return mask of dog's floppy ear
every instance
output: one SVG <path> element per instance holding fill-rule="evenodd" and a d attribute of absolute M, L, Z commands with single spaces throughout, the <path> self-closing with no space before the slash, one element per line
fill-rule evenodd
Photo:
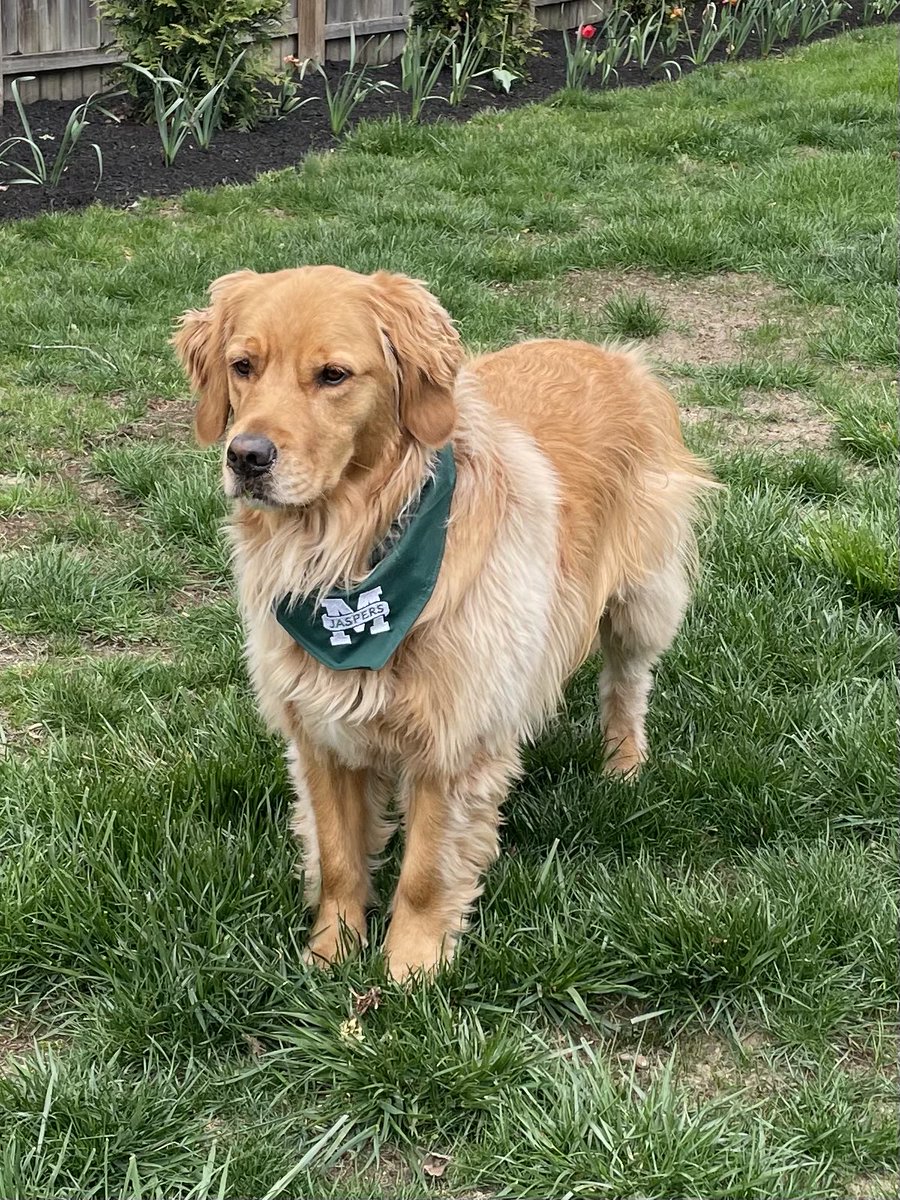
<path fill-rule="evenodd" d="M 200 445 L 207 446 L 216 441 L 224 432 L 228 420 L 229 400 L 221 334 L 218 327 L 221 323 L 211 306 L 201 310 L 187 310 L 179 320 L 179 327 L 171 341 L 191 383 L 191 388 L 198 398 L 194 421 L 195 436 Z"/>
<path fill-rule="evenodd" d="M 372 278 L 377 319 L 395 357 L 399 380 L 399 416 L 401 424 L 419 441 L 427 446 L 437 448 L 448 442 L 456 421 L 454 383 L 463 360 L 460 338 L 447 313 L 421 282 L 403 276 L 379 271 Z"/>
<path fill-rule="evenodd" d="M 211 444 L 224 434 L 229 414 L 227 367 L 224 358 L 225 344 L 231 333 L 233 303 L 237 293 L 256 272 L 240 271 L 219 278 L 209 287 L 210 305 L 204 309 L 187 310 L 179 320 L 179 327 L 170 340 L 189 378 L 192 390 L 198 397 L 194 426 L 197 441 L 204 447 Z"/>

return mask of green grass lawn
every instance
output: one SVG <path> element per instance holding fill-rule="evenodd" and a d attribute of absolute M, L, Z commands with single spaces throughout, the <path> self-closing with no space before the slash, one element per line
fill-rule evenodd
<path fill-rule="evenodd" d="M 898 561 L 895 521 L 895 30 L 877 29 L 809 46 L 782 60 L 706 69 L 675 85 L 580 97 L 451 126 L 364 125 L 344 148 L 243 188 L 0 226 L 0 519 L 0 806 L 0 1197 L 462 1197 L 523 1196 L 865 1198 L 896 1195 L 897 897 L 894 662 Z M 528 754 L 528 774 L 508 803 L 504 850 L 457 960 L 434 986 L 408 992 L 389 984 L 373 952 L 324 975 L 299 965 L 306 926 L 287 827 L 288 786 L 280 748 L 262 731 L 245 676 L 222 536 L 217 454 L 192 448 L 185 386 L 166 343 L 173 316 L 201 300 L 208 280 L 240 265 L 265 270 L 312 261 L 407 271 L 431 282 L 475 349 L 534 334 L 641 337 L 683 402 L 689 440 L 728 485 L 703 536 L 704 575 L 683 631 L 661 667 L 650 721 L 655 760 L 636 786 L 600 778 L 591 664 L 573 682 L 565 714 Z"/>

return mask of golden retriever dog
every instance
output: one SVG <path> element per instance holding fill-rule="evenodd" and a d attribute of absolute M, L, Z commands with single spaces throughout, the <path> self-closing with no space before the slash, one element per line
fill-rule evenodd
<path fill-rule="evenodd" d="M 211 284 L 209 307 L 185 313 L 172 340 L 198 398 L 194 429 L 203 446 L 226 436 L 223 489 L 235 502 L 230 528 L 250 674 L 267 724 L 285 738 L 294 789 L 292 828 L 304 844 L 305 896 L 316 906 L 306 959 L 326 965 L 365 940 L 372 868 L 392 831 L 389 812 L 401 815 L 406 842 L 384 949 L 393 978 L 431 972 L 451 955 L 497 849 L 501 805 L 520 768 L 520 749 L 558 709 L 567 680 L 597 646 L 603 650 L 599 687 L 607 771 L 631 775 L 646 758 L 645 718 L 653 665 L 674 638 L 686 606 L 695 547 L 691 526 L 698 494 L 712 483 L 704 466 L 685 448 L 673 399 L 632 351 L 561 340 L 534 340 L 468 359 L 449 315 L 421 283 L 400 275 L 315 266 L 263 274 L 241 270 Z M 306 651 L 274 618 L 282 597 L 315 597 L 364 580 L 399 516 L 415 505 L 443 447 L 450 446 L 457 470 L 442 559 L 430 600 L 382 668 L 334 670 Z"/>

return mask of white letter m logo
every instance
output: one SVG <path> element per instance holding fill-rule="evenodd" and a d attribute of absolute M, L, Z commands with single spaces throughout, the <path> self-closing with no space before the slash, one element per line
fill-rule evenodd
<path fill-rule="evenodd" d="M 321 618 L 323 626 L 331 632 L 330 644 L 333 646 L 353 644 L 348 631 L 352 629 L 355 633 L 363 633 L 366 624 L 370 624 L 369 632 L 373 635 L 389 630 L 390 626 L 385 619 L 391 613 L 388 603 L 380 599 L 382 591 L 381 586 L 360 593 L 356 612 L 355 613 L 343 599 L 329 598 L 323 599 L 322 604 L 326 612 Z"/>

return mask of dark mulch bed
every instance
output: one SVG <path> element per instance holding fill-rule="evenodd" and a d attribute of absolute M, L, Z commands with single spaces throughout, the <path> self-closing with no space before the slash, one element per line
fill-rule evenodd
<path fill-rule="evenodd" d="M 309 152 L 334 146 L 323 99 L 324 89 L 321 77 L 313 71 L 304 82 L 304 93 L 317 98 L 282 120 L 267 120 L 251 131 L 220 130 L 208 151 L 200 150 L 187 140 L 171 168 L 163 165 L 156 128 L 129 120 L 126 101 L 119 98 L 104 105 L 121 118 L 117 123 L 96 111 L 59 186 L 54 190 L 5 183 L 18 173 L 0 166 L 0 219 L 22 218 L 43 212 L 78 208 L 99 201 L 115 206 L 129 206 L 142 196 L 175 196 L 191 188 L 209 188 L 226 183 L 247 183 L 263 172 L 293 166 Z M 543 56 L 532 59 L 529 80 L 514 85 L 510 96 L 489 88 L 471 92 L 459 107 L 433 102 L 425 106 L 422 120 L 465 120 L 486 107 L 501 110 L 548 98 L 565 85 L 565 55 L 560 32 L 541 34 Z M 73 101 L 39 101 L 26 109 L 36 138 L 48 134 L 58 141 L 73 106 Z M 369 96 L 354 112 L 351 125 L 361 120 L 408 114 L 409 102 L 402 92 L 391 90 Z M 660 53 L 644 72 L 633 63 L 620 69 L 616 86 L 642 86 L 659 80 L 665 55 Z M 819 35 L 825 37 L 861 25 L 862 0 L 854 0 L 839 23 Z M 0 141 L 21 132 L 16 107 L 9 101 L 0 120 Z M 374 77 L 399 85 L 399 66 L 396 62 L 372 72 Z M 97 187 L 97 160 L 89 143 L 97 142 L 103 154 L 103 178 Z M 328 76 L 335 81 L 344 72 L 341 64 L 328 64 Z M 741 57 L 756 57 L 756 47 L 751 38 Z M 55 144 L 48 140 L 40 144 L 51 159 Z M 20 161 L 30 161 L 28 148 L 19 146 Z M 709 61 L 724 61 L 724 50 L 716 50 Z M 681 60 L 685 74 L 693 68 Z M 437 89 L 446 95 L 446 84 Z"/>

